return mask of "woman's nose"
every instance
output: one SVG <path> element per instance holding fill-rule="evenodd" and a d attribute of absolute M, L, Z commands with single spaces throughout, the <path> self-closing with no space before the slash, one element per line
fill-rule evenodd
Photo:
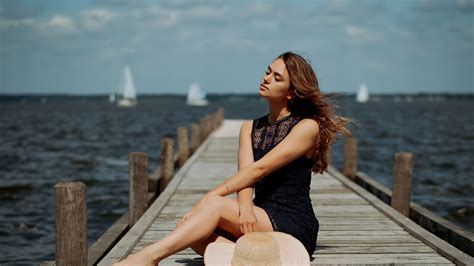
<path fill-rule="evenodd" d="M 270 75 L 264 74 L 263 79 L 265 83 L 269 83 L 270 81 Z"/>

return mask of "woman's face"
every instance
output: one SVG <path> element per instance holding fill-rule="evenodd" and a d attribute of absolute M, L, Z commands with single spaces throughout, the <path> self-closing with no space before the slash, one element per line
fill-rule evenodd
<path fill-rule="evenodd" d="M 287 100 L 288 93 L 290 85 L 290 81 L 289 74 L 284 63 L 282 59 L 278 58 L 269 65 L 263 77 L 261 84 L 260 83 L 259 96 L 275 100 L 280 100 L 284 101 Z"/>

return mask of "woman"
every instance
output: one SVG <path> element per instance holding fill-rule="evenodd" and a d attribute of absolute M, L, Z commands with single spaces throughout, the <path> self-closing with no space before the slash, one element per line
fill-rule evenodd
<path fill-rule="evenodd" d="M 260 85 L 259 95 L 269 101 L 269 114 L 254 120 L 244 122 L 240 131 L 238 157 L 238 172 L 210 191 L 187 213 L 168 236 L 132 255 L 116 265 L 154 265 L 170 255 L 189 247 L 202 256 L 207 245 L 214 241 L 234 242 L 239 237 L 247 233 L 257 231 L 281 231 L 292 235 L 302 242 L 310 257 L 315 250 L 319 225 L 318 221 L 313 210 L 309 194 L 311 178 L 311 172 L 322 173 L 327 167 L 326 154 L 338 131 L 349 132 L 345 127 L 349 120 L 335 115 L 332 110 L 333 106 L 325 100 L 326 96 L 320 92 L 316 76 L 310 64 L 303 57 L 291 52 L 286 52 L 277 57 L 268 67 Z M 224 196 L 237 192 L 237 201 Z M 255 188 L 255 199 L 251 198 Z"/>

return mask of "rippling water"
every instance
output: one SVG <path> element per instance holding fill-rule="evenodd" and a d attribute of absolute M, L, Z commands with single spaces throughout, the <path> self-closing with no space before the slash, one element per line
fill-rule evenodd
<path fill-rule="evenodd" d="M 88 241 L 92 244 L 128 207 L 128 154 L 133 151 L 142 151 L 149 154 L 149 172 L 157 167 L 160 149 L 160 139 L 165 136 L 175 137 L 177 126 L 187 126 L 219 107 L 225 107 L 225 118 L 252 119 L 267 113 L 267 104 L 255 96 L 229 96 L 211 97 L 211 105 L 204 107 L 189 107 L 184 104 L 184 97 L 162 96 L 141 98 L 137 108 L 121 109 L 106 102 L 106 97 L 49 97 L 43 105 L 40 98 L 32 97 L 22 101 L 15 98 L 0 103 L 0 229 L 0 263 L 17 264 L 36 264 L 41 261 L 54 259 L 54 183 L 67 180 L 81 180 L 87 184 Z M 361 127 L 353 130 L 358 139 L 359 153 L 358 169 L 391 188 L 394 154 L 399 151 L 414 152 L 415 160 L 412 200 L 453 222 L 474 232 L 473 172 L 474 168 L 474 102 L 473 98 L 446 98 L 441 101 L 429 101 L 427 97 L 407 101 L 403 98 L 397 102 L 391 97 L 382 97 L 375 101 L 360 105 L 347 98 L 339 98 L 340 113 L 354 117 Z M 342 142 L 334 145 L 333 160 L 336 167 L 342 168 Z"/>

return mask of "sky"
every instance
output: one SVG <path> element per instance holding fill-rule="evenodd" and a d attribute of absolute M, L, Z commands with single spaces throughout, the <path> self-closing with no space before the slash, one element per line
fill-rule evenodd
<path fill-rule="evenodd" d="M 397 0 L 257 1 L 179 0 L 157 1 L 133 0 L 82 0 L 0 0 L 0 94 L 44 93 L 49 94 L 106 94 L 119 91 L 125 64 L 130 66 L 138 94 L 159 94 L 164 93 L 185 94 L 192 82 L 196 82 L 208 93 L 257 93 L 264 72 L 273 59 L 285 51 L 293 51 L 302 55 L 310 61 L 318 77 L 322 92 L 342 92 L 355 93 L 361 83 L 366 83 L 370 93 L 386 94 L 399 93 L 474 93 L 474 0 Z"/>

